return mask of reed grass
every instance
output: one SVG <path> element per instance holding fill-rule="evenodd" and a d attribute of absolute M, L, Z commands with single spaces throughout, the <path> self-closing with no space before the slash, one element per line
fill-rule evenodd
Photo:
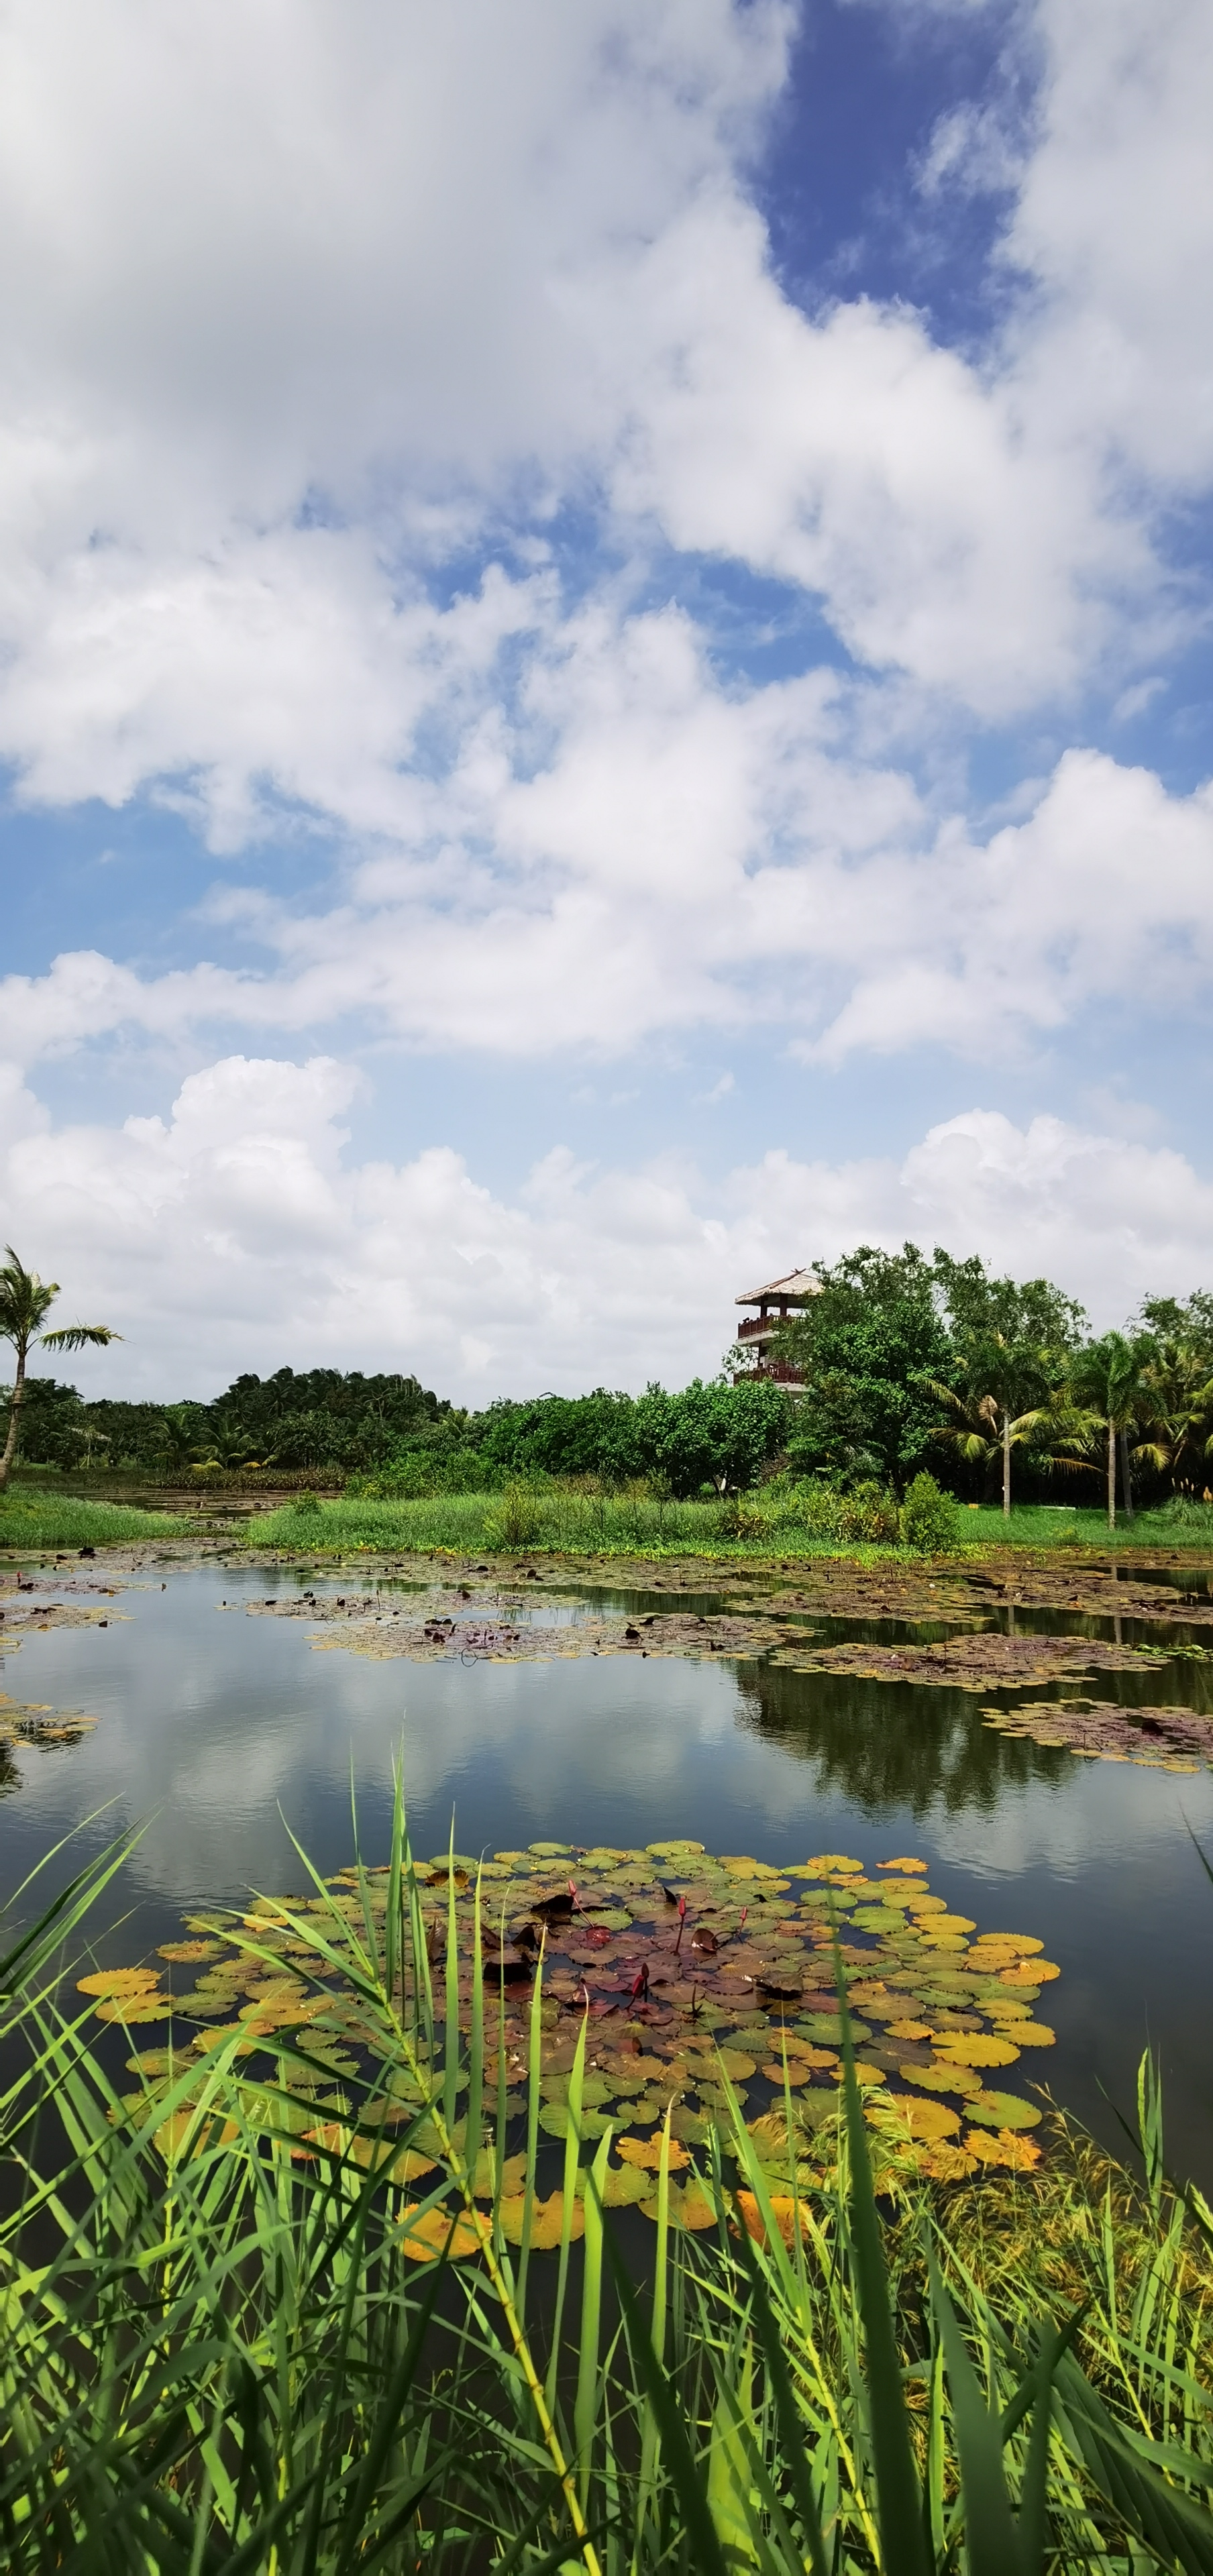
<path fill-rule="evenodd" d="M 18 1488 L 0 1497 L 0 1549 L 35 1552 L 111 1546 L 199 1534 L 197 1518 Z"/>
<path fill-rule="evenodd" d="M 716 1500 L 666 1501 L 643 1492 L 595 1494 L 553 1486 L 407 1500 L 355 1499 L 293 1501 L 241 1528 L 240 1537 L 249 1547 L 344 1555 L 361 1549 L 383 1554 L 436 1552 L 468 1557 L 543 1553 L 605 1559 L 619 1558 L 786 1561 L 843 1556 L 860 1563 L 905 1559 L 910 1552 L 898 1546 L 851 1542 L 799 1520 L 794 1506 L 780 1500 L 766 1502 L 761 1491 L 723 1508 Z M 994 1547 L 1134 1546 L 1195 1544 L 1199 1534 L 1150 1512 L 1110 1533 L 1101 1512 L 1025 1505 L 1005 1520 L 1000 1509 L 968 1508 L 960 1512 L 962 1547 L 983 1553 Z"/>
<path fill-rule="evenodd" d="M 832 2178 L 824 2187 L 763 2161 L 733 2097 L 702 2159 L 707 2232 L 681 2230 L 664 2126 L 652 2264 L 642 2285 L 618 2244 L 609 2204 L 609 2134 L 584 2151 L 578 2136 L 585 2022 L 572 2071 L 558 2243 L 538 2194 L 537 2123 L 542 1967 L 533 1992 L 522 2242 L 506 2241 L 504 2000 L 474 1954 L 469 2030 L 460 2036 L 452 1898 L 446 1956 L 432 1956 L 398 1781 L 384 1907 L 359 1860 L 344 1902 L 310 1870 L 311 1898 L 274 1904 L 318 1992 L 338 1967 L 358 1998 L 367 2063 L 338 2086 L 298 2036 L 281 2040 L 275 2075 L 250 2081 L 234 2035 L 127 2100 L 65 1995 L 62 1950 L 126 1856 L 117 1846 L 68 1886 L 0 1964 L 9 2075 L 0 2105 L 7 2206 L 0 2238 L 0 2532 L 13 2567 L 164 2576 L 353 2576 L 353 2570 L 712 2571 L 1021 2576 L 1092 2568 L 1213 2570 L 1209 2214 L 1166 2181 L 1157 2086 L 1142 2073 L 1142 2186 L 1069 2131 L 1041 2176 L 946 2195 L 880 2166 L 893 2190 L 876 2199 L 869 2133 L 848 2044 Z M 247 1913 L 231 1927 L 254 1963 L 265 1950 L 266 1914 Z"/>

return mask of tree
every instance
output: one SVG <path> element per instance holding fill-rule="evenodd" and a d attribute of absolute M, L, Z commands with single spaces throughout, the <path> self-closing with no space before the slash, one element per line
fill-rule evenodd
<path fill-rule="evenodd" d="M 39 1345 L 46 1349 L 77 1351 L 89 1345 L 105 1346 L 121 1336 L 108 1326 L 77 1324 L 45 1331 L 43 1323 L 60 1291 L 58 1283 L 46 1282 L 25 1269 L 12 1247 L 7 1246 L 5 1264 L 0 1270 L 0 1337 L 14 1345 L 15 1368 L 5 1449 L 0 1460 L 0 1491 L 7 1485 L 19 1439 L 29 1351 Z"/>
<path fill-rule="evenodd" d="M 1153 1348 L 1144 1372 L 1145 1388 L 1141 1417 L 1144 1436 L 1132 1453 L 1170 1481 L 1174 1489 L 1199 1492 L 1207 1488 L 1213 1459 L 1213 1298 L 1199 1290 L 1185 1301 L 1159 1298 L 1144 1300 L 1139 1321 L 1149 1334 Z"/>
<path fill-rule="evenodd" d="M 960 1264 L 937 1246 L 932 1267 L 952 1335 L 961 1387 L 940 1383 L 932 1390 L 950 1407 L 954 1420 L 938 1427 L 937 1436 L 971 1461 L 1001 1453 L 1003 1513 L 1011 1513 L 1012 1453 L 1016 1447 L 1039 1445 L 1042 1433 L 1059 1420 L 1059 1387 L 1067 1356 L 1087 1321 L 1082 1308 L 1043 1277 L 1020 1283 L 1009 1277 L 990 1277 L 978 1255 Z"/>
<path fill-rule="evenodd" d="M 1116 1528 L 1117 1442 L 1121 1448 L 1126 1514 L 1131 1521 L 1133 1515 L 1127 1434 L 1129 1425 L 1148 1411 L 1150 1400 L 1149 1366 L 1156 1349 L 1150 1334 L 1127 1336 L 1115 1330 L 1085 1344 L 1075 1356 L 1070 1372 L 1069 1391 L 1072 1402 L 1096 1425 L 1106 1431 L 1108 1528 Z"/>
<path fill-rule="evenodd" d="M 845 1484 L 875 1473 L 901 1490 L 929 1457 L 938 1409 L 932 1386 L 946 1376 L 953 1352 L 936 1300 L 932 1266 L 917 1246 L 906 1244 L 899 1255 L 863 1245 L 834 1265 L 810 1264 L 823 1286 L 779 1338 L 778 1353 L 794 1362 L 803 1377 L 804 1393 L 797 1401 L 789 1455 L 795 1465 Z"/>

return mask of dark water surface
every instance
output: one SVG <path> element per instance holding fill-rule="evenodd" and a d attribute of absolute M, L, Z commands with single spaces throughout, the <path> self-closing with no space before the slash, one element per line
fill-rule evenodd
<path fill-rule="evenodd" d="M 6 1896 L 57 1838 L 103 1807 L 73 1849 L 81 1856 L 133 1822 L 148 1822 L 123 1884 L 96 1921 L 100 1956 L 137 1958 L 196 1904 L 301 1885 L 288 1826 L 324 1872 L 349 1861 L 351 1766 L 365 1857 L 386 1857 L 393 1749 L 402 1742 L 413 1845 L 425 1857 L 446 1847 L 453 1808 L 460 1850 L 522 1847 L 536 1838 L 627 1845 L 678 1835 L 780 1864 L 835 1849 L 864 1862 L 915 1852 L 930 1863 L 932 1888 L 986 1929 L 1037 1933 L 1063 1973 L 1037 2007 L 1059 2034 L 1056 2050 L 1023 2061 L 1019 2082 L 1043 2081 L 1113 2146 L 1122 2143 L 1112 2104 L 1131 2111 L 1138 2055 L 1149 2041 L 1162 2055 L 1170 2158 L 1213 2189 L 1213 2065 L 1209 2052 L 1213 1898 L 1190 1835 L 1213 1854 L 1213 1772 L 1179 1775 L 1080 1759 L 982 1726 L 983 1693 L 868 1682 L 765 1666 L 617 1656 L 551 1661 L 377 1661 L 308 1647 L 306 1622 L 248 1618 L 218 1606 L 290 1588 L 290 1577 L 221 1567 L 144 1578 L 112 1601 L 109 1627 L 34 1633 L 0 1662 L 0 1685 L 13 1699 L 86 1709 L 101 1722 L 75 1746 L 14 1751 L 10 1794 L 0 1798 L 0 1895 Z M 1131 1684 L 1134 1697 L 1207 1705 L 1210 1668 L 1169 1664 Z M 594 1611 L 670 1608 L 669 1595 L 594 1594 Z M 549 1597 L 510 1614 L 537 1625 L 578 1615 Z M 1098 1675 L 1097 1696 L 1128 1697 L 1123 1676 Z M 815 1635 L 855 1633 L 851 1623 L 812 1621 Z M 1020 1612 L 1021 1629 L 1054 1625 Z"/>

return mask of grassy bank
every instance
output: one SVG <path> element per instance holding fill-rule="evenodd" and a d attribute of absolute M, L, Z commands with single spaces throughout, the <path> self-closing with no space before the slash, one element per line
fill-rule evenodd
<path fill-rule="evenodd" d="M 711 1501 L 661 1502 L 645 1496 L 585 1496 L 567 1491 L 517 1488 L 501 1493 L 393 1501 L 366 1499 L 296 1502 L 257 1517 L 242 1533 L 250 1545 L 338 1553 L 364 1547 L 380 1553 L 440 1551 L 475 1557 L 541 1551 L 587 1556 L 791 1559 L 870 1552 L 871 1542 L 842 1530 L 807 1526 L 792 1508 L 752 1495 L 724 1505 Z M 961 1509 L 957 1536 L 963 1548 L 1087 1546 L 1213 1546 L 1213 1510 L 1178 1522 L 1164 1512 L 1139 1514 L 1132 1526 L 1121 1523 L 1113 1537 L 1101 1512 L 1034 1505 L 1013 1511 L 1008 1522 L 999 1509 Z"/>
<path fill-rule="evenodd" d="M 86 1546 L 101 1547 L 198 1534 L 198 1519 L 73 1497 L 18 1489 L 0 1498 L 0 1549 L 70 1551 Z"/>
<path fill-rule="evenodd" d="M 828 2576 L 1020 2576 L 1159 2563 L 1203 2576 L 1213 2567 L 1210 2353 L 1213 2281 L 1207 2238 L 1163 2178 L 1157 2102 L 1143 2087 L 1145 2187 L 1064 2133 L 1041 2172 L 957 2189 L 923 2182 L 913 2156 L 881 2133 L 882 2199 L 875 2200 L 864 2107 L 848 2062 L 829 2177 L 801 2179 L 789 2096 L 786 2169 L 727 2103 L 689 2181 L 679 2181 L 668 2115 L 654 2138 L 657 2221 L 643 2293 L 630 2277 L 608 2204 L 611 2131 L 582 2143 L 587 2023 L 574 2045 L 560 2188 L 540 2197 L 537 2152 L 543 1980 L 530 2007 L 529 2070 L 507 2068 L 490 1980 L 425 1934 L 434 1881 L 412 1869 L 398 1800 L 390 1868 L 234 1920 L 251 1968 L 281 1965 L 284 1933 L 298 1986 L 324 1995 L 335 1956 L 355 1964 L 367 2071 L 360 2079 L 282 2031 L 277 2083 L 243 2074 L 244 2025 L 206 2031 L 206 2049 L 127 2093 L 86 2039 L 78 1996 L 56 1997 L 56 1948 L 120 1856 L 101 1864 L 0 1971 L 9 2054 L 26 2041 L 25 2063 L 0 2101 L 0 2136 L 17 2183 L 0 2236 L 5 2332 L 0 2362 L 0 2520 L 14 2565 L 196 2576 L 497 2568 L 623 2576 L 742 2569 Z M 520 2191 L 503 2164 L 511 2116 L 525 2131 Z M 507 2190 L 524 2214 L 506 2235 Z"/>

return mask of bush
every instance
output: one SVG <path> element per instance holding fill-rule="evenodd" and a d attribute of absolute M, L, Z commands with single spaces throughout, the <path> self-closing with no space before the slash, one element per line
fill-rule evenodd
<path fill-rule="evenodd" d="M 953 1497 L 940 1488 L 933 1476 L 924 1471 L 914 1478 L 907 1491 L 899 1516 L 901 1542 L 918 1553 L 932 1555 L 956 1552 L 962 1543 L 959 1509 Z"/>
<path fill-rule="evenodd" d="M 862 1544 L 895 1544 L 899 1536 L 898 1508 L 894 1496 L 872 1478 L 861 1482 L 849 1491 L 842 1491 L 821 1479 L 804 1480 L 776 1504 L 773 1526 L 808 1535 L 839 1546 Z"/>
<path fill-rule="evenodd" d="M 543 1502 L 535 1489 L 518 1481 L 507 1485 L 494 1512 L 487 1516 L 484 1525 L 484 1543 L 488 1548 L 523 1549 L 535 1545 L 543 1535 L 545 1516 Z"/>

